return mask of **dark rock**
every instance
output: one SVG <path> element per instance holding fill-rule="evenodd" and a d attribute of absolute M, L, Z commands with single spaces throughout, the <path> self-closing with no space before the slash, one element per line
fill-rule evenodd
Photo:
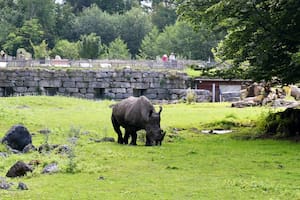
<path fill-rule="evenodd" d="M 22 152 L 25 153 L 27 153 L 31 151 L 36 151 L 37 149 L 33 146 L 35 145 L 29 144 L 25 146 Z"/>
<path fill-rule="evenodd" d="M 32 168 L 28 165 L 22 161 L 19 161 L 13 165 L 9 170 L 6 175 L 6 177 L 18 177 L 26 175 L 27 172 L 32 172 Z"/>
<path fill-rule="evenodd" d="M 101 142 L 115 142 L 115 139 L 111 137 L 105 137 L 101 139 Z"/>
<path fill-rule="evenodd" d="M 57 153 L 62 154 L 67 154 L 71 152 L 72 150 L 68 145 L 64 144 L 65 145 L 60 145 L 57 150 Z"/>
<path fill-rule="evenodd" d="M 44 173 L 48 174 L 55 173 L 59 171 L 59 169 L 57 163 L 52 163 L 44 167 L 44 169 L 42 171 L 43 175 Z"/>
<path fill-rule="evenodd" d="M 101 139 L 91 139 L 93 138 L 89 139 L 97 143 L 100 143 L 101 141 Z"/>
<path fill-rule="evenodd" d="M 21 125 L 15 125 L 7 132 L 5 136 L 2 140 L 3 141 L 1 142 L 6 144 L 13 149 L 20 151 L 22 151 L 26 145 L 31 144 L 32 142 L 31 136 L 27 128 Z"/>
<path fill-rule="evenodd" d="M 5 178 L 1 177 L 0 178 L 0 189 L 3 189 L 8 190 L 10 188 L 11 184 L 6 181 Z"/>
<path fill-rule="evenodd" d="M 60 145 L 54 145 L 46 144 L 42 144 L 38 149 L 39 153 L 47 153 L 53 150 L 59 146 Z"/>
<path fill-rule="evenodd" d="M 101 139 L 96 139 L 90 138 L 90 140 L 96 142 L 96 143 L 105 142 L 115 142 L 115 139 L 111 137 L 105 137 Z"/>
<path fill-rule="evenodd" d="M 41 134 L 50 134 L 51 132 L 51 130 L 47 129 L 44 129 L 37 131 Z"/>
<path fill-rule="evenodd" d="M 22 190 L 28 190 L 28 188 L 26 184 L 22 182 L 19 182 L 18 187 L 17 189 Z"/>
<path fill-rule="evenodd" d="M 99 175 L 98 180 L 105 180 L 105 177 L 104 176 L 100 176 Z"/>

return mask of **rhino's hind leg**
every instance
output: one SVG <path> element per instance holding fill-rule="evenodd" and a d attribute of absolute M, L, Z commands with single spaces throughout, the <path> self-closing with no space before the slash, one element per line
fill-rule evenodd
<path fill-rule="evenodd" d="M 137 145 L 136 141 L 137 139 L 137 135 L 136 131 L 133 131 L 131 134 L 131 143 L 129 144 L 133 145 Z"/>
<path fill-rule="evenodd" d="M 125 130 L 124 140 L 124 144 L 128 144 L 128 142 L 130 134 L 130 131 L 127 127 Z"/>
<path fill-rule="evenodd" d="M 120 125 L 119 124 L 113 115 L 112 114 L 111 120 L 115 131 L 118 135 L 118 142 L 119 144 L 123 144 L 124 140 L 123 141 L 122 133 L 120 129 Z"/>

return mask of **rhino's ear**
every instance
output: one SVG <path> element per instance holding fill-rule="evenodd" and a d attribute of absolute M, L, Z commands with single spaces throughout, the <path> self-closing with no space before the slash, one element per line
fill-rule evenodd
<path fill-rule="evenodd" d="M 159 108 L 160 108 L 158 113 L 161 114 L 162 110 L 162 106 L 159 106 Z"/>

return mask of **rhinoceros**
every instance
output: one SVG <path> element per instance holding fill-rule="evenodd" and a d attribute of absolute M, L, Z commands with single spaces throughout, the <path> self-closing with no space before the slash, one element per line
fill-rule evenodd
<path fill-rule="evenodd" d="M 131 145 L 136 145 L 137 134 L 136 132 L 140 130 L 146 130 L 146 146 L 161 145 L 161 141 L 164 139 L 165 133 L 160 127 L 160 116 L 162 109 L 161 105 L 159 112 L 156 112 L 154 107 L 149 100 L 144 96 L 139 97 L 129 97 L 121 101 L 113 106 L 111 119 L 115 131 L 118 135 L 118 143 L 123 144 L 128 144 L 129 135 L 131 138 Z M 125 130 L 124 139 L 120 128 L 121 125 Z"/>

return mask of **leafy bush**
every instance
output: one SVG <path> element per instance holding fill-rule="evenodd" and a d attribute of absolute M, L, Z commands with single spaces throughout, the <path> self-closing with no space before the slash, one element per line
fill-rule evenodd
<path fill-rule="evenodd" d="M 190 104 L 194 102 L 196 102 L 196 93 L 190 88 L 188 88 L 186 94 L 186 100 L 188 104 Z"/>
<path fill-rule="evenodd" d="M 240 127 L 241 125 L 237 122 L 235 122 L 231 120 L 224 119 L 222 120 L 213 122 L 206 125 L 207 126 L 213 129 L 229 129 L 229 130 L 233 128 L 234 127 Z"/>
<path fill-rule="evenodd" d="M 77 166 L 77 164 L 75 158 L 76 156 L 74 151 L 74 147 L 72 146 L 70 150 L 70 151 L 67 152 L 68 160 L 67 166 L 66 168 L 66 172 L 68 173 L 72 173 L 72 174 L 76 172 Z"/>
<path fill-rule="evenodd" d="M 300 130 L 299 124 L 300 122 L 300 109 L 295 109 L 289 108 L 282 112 L 272 113 L 270 113 L 264 118 L 260 127 L 260 128 L 265 136 L 266 135 L 277 137 L 288 137 L 299 136 Z"/>

